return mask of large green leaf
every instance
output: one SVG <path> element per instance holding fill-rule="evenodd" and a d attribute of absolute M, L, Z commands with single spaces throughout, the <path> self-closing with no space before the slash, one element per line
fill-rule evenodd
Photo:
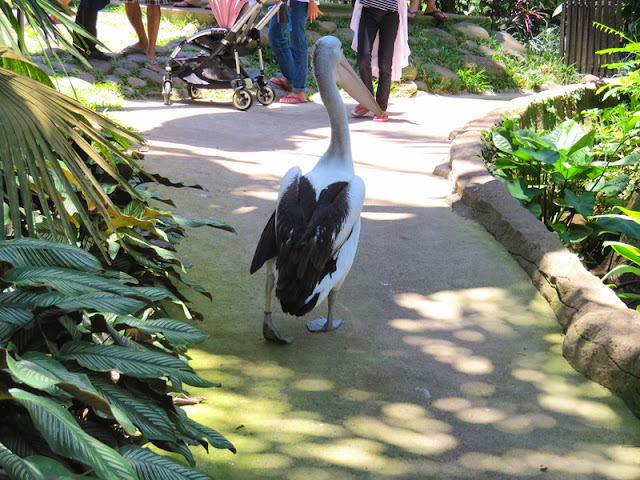
<path fill-rule="evenodd" d="M 608 197 L 614 197 L 623 191 L 629 183 L 629 176 L 625 174 L 621 174 L 611 178 L 601 177 L 594 183 L 590 182 L 586 185 L 589 189 L 591 191 L 595 193 L 602 192 Z"/>
<path fill-rule="evenodd" d="M 62 348 L 60 352 L 64 359 L 74 359 L 83 366 L 92 370 L 101 371 L 115 370 L 127 375 L 139 378 L 159 378 L 174 374 L 180 378 L 187 374 L 195 374 L 189 365 L 181 360 L 164 353 L 159 353 L 150 351 L 144 352 L 114 345 L 94 345 L 81 342 L 67 342 Z M 186 383 L 193 384 L 184 379 Z"/>
<path fill-rule="evenodd" d="M 0 442 L 0 464 L 13 479 L 26 480 L 45 480 L 45 478 L 37 469 L 21 458 L 13 453 Z"/>
<path fill-rule="evenodd" d="M 542 150 L 532 152 L 532 156 L 536 161 L 551 165 L 555 163 L 560 157 L 560 153 L 555 150 L 547 148 L 543 148 Z"/>
<path fill-rule="evenodd" d="M 27 409 L 35 426 L 54 452 L 91 466 L 99 477 L 104 480 L 140 480 L 128 463 L 120 454 L 97 440 L 83 431 L 69 412 L 50 399 L 42 397 L 15 388 L 8 390 L 12 397 Z"/>
<path fill-rule="evenodd" d="M 513 147 L 510 141 L 499 129 L 497 132 L 493 134 L 493 143 L 496 148 L 501 151 L 508 153 L 513 153 Z"/>
<path fill-rule="evenodd" d="M 83 475 L 77 475 L 70 472 L 67 468 L 57 461 L 51 458 L 42 456 L 31 456 L 24 459 L 27 463 L 35 468 L 49 479 L 54 478 L 58 480 L 68 479 L 75 480 L 86 480 L 95 479 L 98 477 Z"/>
<path fill-rule="evenodd" d="M 13 333 L 19 329 L 28 327 L 34 318 L 33 312 L 30 310 L 0 305 L 0 345 L 4 345 L 10 338 Z M 0 295 L 0 299 L 4 296 Z"/>
<path fill-rule="evenodd" d="M 573 120 L 567 120 L 551 132 L 543 137 L 544 139 L 552 145 L 559 151 L 563 152 L 565 155 L 575 147 L 586 134 L 584 128 L 579 124 Z"/>
<path fill-rule="evenodd" d="M 610 247 L 620 255 L 625 258 L 631 261 L 636 265 L 640 265 L 640 249 L 634 246 L 620 242 L 608 241 L 603 243 L 603 247 Z"/>
<path fill-rule="evenodd" d="M 190 371 L 181 370 L 172 375 L 174 375 L 177 377 L 183 382 L 189 385 L 200 388 L 219 387 L 221 384 L 211 382 L 200 377 L 196 372 Z"/>
<path fill-rule="evenodd" d="M 124 324 L 138 329 L 139 331 L 150 334 L 161 334 L 170 344 L 177 344 L 194 345 L 200 343 L 208 338 L 208 335 L 202 334 L 199 330 L 192 326 L 180 321 L 168 318 L 144 320 L 139 319 L 135 317 L 127 316 L 129 317 L 119 317 L 113 325 L 120 325 Z"/>
<path fill-rule="evenodd" d="M 69 296 L 98 291 L 107 291 L 125 295 L 142 296 L 139 292 L 117 280 L 103 278 L 97 275 L 68 268 L 54 267 L 20 267 L 9 270 L 4 276 L 4 280 L 19 286 L 49 286 Z"/>
<path fill-rule="evenodd" d="M 202 442 L 203 439 L 209 442 L 214 448 L 221 449 L 228 449 L 235 454 L 236 450 L 232 443 L 228 441 L 225 437 L 216 431 L 189 418 L 185 412 L 181 408 L 176 408 L 176 413 L 171 416 L 179 432 L 188 438 Z"/>
<path fill-rule="evenodd" d="M 54 266 L 70 268 L 86 271 L 96 271 L 101 269 L 101 264 L 94 256 L 80 248 L 70 245 L 29 238 L 23 238 L 11 241 L 0 241 L 0 260 L 5 261 L 16 267 L 41 266 Z"/>
<path fill-rule="evenodd" d="M 47 391 L 53 394 L 62 394 L 57 388 L 70 394 L 89 406 L 112 416 L 109 404 L 99 394 L 93 386 L 86 374 L 70 372 L 59 362 L 43 353 L 34 351 L 25 353 L 22 357 L 15 359 L 5 350 L 8 367 L 12 374 L 21 382 L 31 387 Z"/>
<path fill-rule="evenodd" d="M 136 397 L 126 390 L 122 389 L 112 382 L 109 382 L 104 379 L 94 379 L 95 386 L 111 405 L 115 405 L 131 419 L 131 420 L 148 439 L 157 440 L 176 441 L 176 437 L 171 425 L 169 418 L 164 410 L 149 400 L 142 398 Z"/>
<path fill-rule="evenodd" d="M 102 312 L 110 312 L 122 315 L 132 314 L 144 308 L 147 304 L 146 302 L 127 297 L 125 297 L 107 292 L 95 292 L 69 297 L 61 298 L 55 304 L 60 308 L 73 310 L 86 309 L 94 310 Z"/>
<path fill-rule="evenodd" d="M 39 67 L 21 55 L 10 49 L 7 46 L 0 44 L 0 66 L 17 73 L 28 76 L 36 81 L 52 88 L 54 87 L 49 76 Z"/>
<path fill-rule="evenodd" d="M 32 387 L 44 390 L 55 395 L 64 392 L 87 405 L 116 419 L 122 426 L 127 433 L 134 434 L 137 430 L 129 418 L 115 405 L 110 405 L 94 387 L 86 374 L 67 371 L 65 367 L 54 359 L 40 352 L 27 352 L 17 362 L 7 353 L 6 357 L 9 368 L 18 380 Z"/>
<path fill-rule="evenodd" d="M 579 195 L 574 194 L 571 190 L 567 189 L 565 191 L 565 199 L 566 203 L 577 211 L 581 215 L 586 218 L 593 215 L 595 207 L 595 194 L 591 192 L 584 192 Z"/>
<path fill-rule="evenodd" d="M 603 276 L 602 279 L 603 283 L 607 279 L 613 275 L 616 275 L 626 273 L 632 273 L 640 277 L 640 268 L 635 267 L 627 265 L 620 265 L 616 267 Z"/>
<path fill-rule="evenodd" d="M 640 224 L 636 221 L 635 221 L 630 217 L 622 215 L 609 214 L 607 215 L 602 215 L 594 217 L 598 226 L 607 231 L 612 232 L 620 233 L 628 237 L 636 240 L 640 240 Z"/>
<path fill-rule="evenodd" d="M 172 216 L 177 223 L 181 225 L 193 228 L 199 228 L 197 227 L 207 226 L 224 230 L 228 231 L 232 233 L 236 233 L 235 229 L 231 226 L 225 223 L 217 221 L 210 219 L 205 219 L 189 218 L 178 215 L 179 214 L 172 213 Z"/>
<path fill-rule="evenodd" d="M 120 449 L 122 456 L 127 459 L 141 480 L 215 480 L 211 476 L 185 467 L 169 459 L 155 453 L 150 450 L 133 445 L 128 445 Z"/>
<path fill-rule="evenodd" d="M 518 178 L 516 179 L 507 180 L 506 185 L 511 195 L 517 199 L 523 201 L 530 201 L 544 192 L 542 189 L 535 187 L 531 187 L 526 179 L 522 178 Z"/>

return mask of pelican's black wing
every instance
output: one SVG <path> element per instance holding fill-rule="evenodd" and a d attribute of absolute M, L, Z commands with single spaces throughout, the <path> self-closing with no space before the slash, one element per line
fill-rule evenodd
<path fill-rule="evenodd" d="M 250 274 L 252 274 L 259 270 L 266 261 L 276 256 L 277 254 L 276 234 L 275 227 L 275 210 L 262 233 L 261 237 L 256 248 L 250 269 Z"/>
<path fill-rule="evenodd" d="M 300 316 L 313 309 L 317 301 L 318 295 L 311 296 L 319 282 L 326 276 L 336 271 L 337 254 L 341 245 L 336 243 L 348 215 L 349 182 L 337 182 L 322 190 L 316 202 L 316 191 L 306 177 L 301 177 L 299 182 L 293 182 L 284 193 L 279 203 L 276 219 L 276 234 L 278 251 L 276 264 L 278 272 L 276 295 L 280 300 L 284 312 Z"/>

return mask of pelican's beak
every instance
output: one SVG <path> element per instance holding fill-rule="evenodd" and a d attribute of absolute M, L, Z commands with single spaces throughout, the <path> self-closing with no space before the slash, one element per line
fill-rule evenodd
<path fill-rule="evenodd" d="M 382 116 L 384 113 L 364 84 L 350 65 L 344 55 L 336 69 L 335 75 L 336 83 L 342 88 L 347 91 L 351 97 L 364 107 L 375 114 Z"/>

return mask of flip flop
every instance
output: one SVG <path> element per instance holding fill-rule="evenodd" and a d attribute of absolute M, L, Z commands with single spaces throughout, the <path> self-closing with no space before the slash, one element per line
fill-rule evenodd
<path fill-rule="evenodd" d="M 207 3 L 204 7 L 204 9 L 208 9 L 210 10 L 212 9 L 211 5 Z"/>
<path fill-rule="evenodd" d="M 274 77 L 270 79 L 270 82 L 278 86 L 286 91 L 291 91 L 292 89 L 292 85 L 288 83 L 284 77 Z"/>
<path fill-rule="evenodd" d="M 156 62 L 151 62 L 149 59 L 145 60 L 145 68 L 152 71 L 156 73 L 160 73 L 160 71 L 159 62 L 155 61 Z M 157 69 L 152 67 L 157 66 Z"/>
<path fill-rule="evenodd" d="M 143 50 L 133 45 L 131 45 L 126 47 L 121 51 L 121 55 L 125 56 L 136 53 L 145 54 L 147 53 Z"/>
<path fill-rule="evenodd" d="M 437 10 L 430 12 L 424 12 L 424 15 L 434 17 L 434 19 L 442 21 L 446 20 L 448 18 L 446 14 L 441 11 Z"/>
<path fill-rule="evenodd" d="M 388 115 L 385 113 L 384 112 L 382 116 L 376 114 L 375 116 L 374 114 L 373 121 L 376 122 L 387 122 L 389 119 Z"/>
<path fill-rule="evenodd" d="M 353 117 L 360 118 L 365 117 L 368 113 L 369 115 L 370 111 L 364 107 L 363 107 L 359 104 L 358 104 L 350 112 Z"/>
<path fill-rule="evenodd" d="M 194 5 L 186 1 L 181 1 L 173 4 L 173 7 L 184 8 L 201 8 L 201 5 Z"/>
<path fill-rule="evenodd" d="M 291 94 L 284 97 L 279 100 L 279 103 L 288 104 L 297 104 L 308 103 L 307 99 L 302 99 L 296 95 L 292 94 Z"/>
<path fill-rule="evenodd" d="M 416 16 L 418 12 L 417 10 L 415 11 L 409 10 L 408 9 L 407 14 L 408 19 L 414 19 Z"/>

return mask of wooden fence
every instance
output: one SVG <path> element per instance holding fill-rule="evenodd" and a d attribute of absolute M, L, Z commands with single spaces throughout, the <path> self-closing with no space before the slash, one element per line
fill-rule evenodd
<path fill-rule="evenodd" d="M 622 16 L 622 0 L 564 0 L 561 23 L 561 36 L 560 53 L 567 65 L 575 64 L 578 71 L 585 74 L 592 74 L 600 76 L 608 76 L 615 72 L 602 66 L 602 65 L 616 62 L 616 57 L 612 55 L 599 55 L 594 52 L 604 49 L 620 46 L 619 37 L 605 32 L 594 26 L 594 22 L 610 27 L 621 32 L 623 27 Z"/>

